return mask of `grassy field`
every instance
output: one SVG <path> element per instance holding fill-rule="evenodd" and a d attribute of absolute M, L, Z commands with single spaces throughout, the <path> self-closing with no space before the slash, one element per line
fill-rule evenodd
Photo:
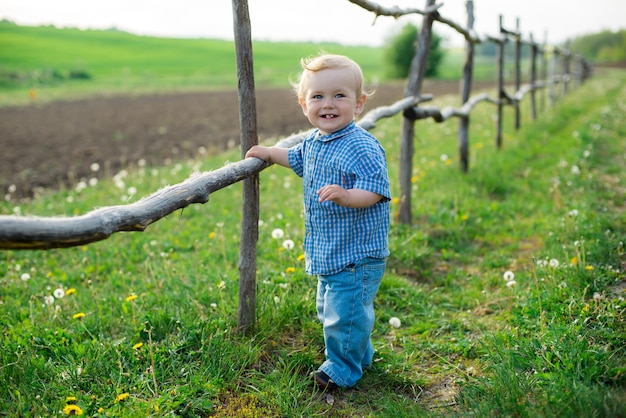
<path fill-rule="evenodd" d="M 138 36 L 122 32 L 20 26 L 0 21 L 0 106 L 30 104 L 35 96 L 38 103 L 67 99 L 120 94 L 140 94 L 170 91 L 192 91 L 229 88 L 234 89 L 237 85 L 234 45 L 231 41 L 204 39 L 173 39 Z M 320 51 L 349 55 L 361 65 L 369 83 L 387 82 L 383 48 L 332 44 L 254 42 L 255 83 L 257 87 L 289 87 L 289 82 L 300 72 L 300 57 L 316 55 Z M 450 49 L 445 52 L 438 79 L 455 80 L 460 78 L 464 60 L 463 49 Z M 495 80 L 495 59 L 486 57 L 475 57 L 474 80 Z"/>
<path fill-rule="evenodd" d="M 544 109 L 539 120 L 529 124 L 527 107 L 523 107 L 524 129 L 514 132 L 508 110 L 504 148 L 495 150 L 494 107 L 479 105 L 471 122 L 471 171 L 462 175 L 456 164 L 456 123 L 418 122 L 414 171 L 414 226 L 391 225 L 389 267 L 376 302 L 375 361 L 356 388 L 326 395 L 314 388 L 309 375 L 323 360 L 323 335 L 314 313 L 315 279 L 304 275 L 302 256 L 303 227 L 299 178 L 285 169 L 273 167 L 262 173 L 257 310 L 257 326 L 249 337 L 236 332 L 241 187 L 236 185 L 215 193 L 207 205 L 194 205 L 154 224 L 142 233 L 117 234 L 107 240 L 84 247 L 46 251 L 2 251 L 0 266 L 0 321 L 3 329 L 0 356 L 0 414 L 11 416 L 54 416 L 79 413 L 91 416 L 263 416 L 400 417 L 431 416 L 626 416 L 626 304 L 624 300 L 626 253 L 625 141 L 626 81 L 622 72 L 600 74 L 552 108 Z M 134 201 L 165 185 L 184 180 L 193 172 L 215 169 L 240 157 L 237 152 L 163 167 L 139 167 L 119 172 L 112 179 L 76 184 L 76 188 L 49 193 L 32 202 L 17 202 L 7 196 L 0 204 L 0 214 L 77 215 L 98 207 Z M 399 117 L 383 120 L 373 132 L 387 149 L 394 192 L 397 196 Z M 99 78 L 98 67 L 85 56 L 76 64 Z M 40 68 L 71 70 L 51 61 Z M 389 326 L 391 316 L 402 320 L 399 329 Z M 21 62 L 24 72 L 39 64 Z"/>
<path fill-rule="evenodd" d="M 0 104 L 28 103 L 29 91 L 34 88 L 40 101 L 92 95 L 148 93 L 158 91 L 236 88 L 237 80 L 234 45 L 231 41 L 204 39 L 173 39 L 138 36 L 122 32 L 18 26 L 3 21 L 0 25 L 0 88 L 3 98 Z M 365 73 L 373 79 L 382 79 L 384 74 L 381 48 L 346 46 L 336 44 L 288 43 L 254 42 L 255 82 L 258 87 L 289 87 L 289 74 L 296 75 L 300 72 L 299 59 L 304 56 L 316 55 L 320 50 L 349 55 L 361 64 Z"/>

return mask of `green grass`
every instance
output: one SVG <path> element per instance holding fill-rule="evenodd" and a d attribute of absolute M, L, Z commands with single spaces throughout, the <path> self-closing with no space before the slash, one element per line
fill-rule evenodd
<path fill-rule="evenodd" d="M 234 44 L 230 41 L 209 39 L 173 39 L 138 36 L 122 32 L 18 26 L 5 22 L 0 22 L 0 89 L 3 93 L 1 104 L 28 104 L 30 89 L 36 91 L 38 101 L 48 101 L 60 98 L 129 93 L 148 93 L 157 91 L 237 88 L 237 78 Z M 373 79 L 381 79 L 384 72 L 381 49 L 361 46 L 344 46 L 336 44 L 290 43 L 254 42 L 255 80 L 257 87 L 289 87 L 290 75 L 294 78 L 300 71 L 300 57 L 315 55 L 321 50 L 349 55 L 360 63 L 365 73 Z"/>
<path fill-rule="evenodd" d="M 0 413 L 10 416 L 55 416 L 75 404 L 88 416 L 330 416 L 334 417 L 497 416 L 626 416 L 626 304 L 624 300 L 626 220 L 624 114 L 626 107 L 626 81 L 621 72 L 600 74 L 552 108 L 542 110 L 540 120 L 529 122 L 527 104 L 523 107 L 523 130 L 513 131 L 511 110 L 507 109 L 503 149 L 495 149 L 494 106 L 478 106 L 471 122 L 471 169 L 463 175 L 456 165 L 456 123 L 418 122 L 414 175 L 414 226 L 391 224 L 389 267 L 376 301 L 375 363 L 355 389 L 336 392 L 331 400 L 313 388 L 309 375 L 323 360 L 323 334 L 314 314 L 315 279 L 304 274 L 301 256 L 303 233 L 299 179 L 288 170 L 273 166 L 262 173 L 257 306 L 257 325 L 249 337 L 236 332 L 241 189 L 238 184 L 213 194 L 208 205 L 193 205 L 152 225 L 143 233 L 120 233 L 90 246 L 46 251 L 4 251 L 0 253 L 0 323 L 3 329 L 0 356 Z M 14 201 L 9 194 L 0 204 L 0 214 L 72 215 L 85 213 L 96 207 L 133 201 L 165 185 L 181 181 L 197 170 L 213 170 L 239 158 L 237 152 L 163 167 L 141 167 L 123 171 L 93 186 L 47 193 L 32 202 Z M 387 149 L 394 192 L 397 196 L 400 118 L 384 119 L 373 132 Z M 514 274 L 515 285 L 507 286 L 503 276 L 508 270 Z M 402 319 L 398 330 L 387 323 L 392 316 Z M 284 250 L 283 239 L 294 240 L 296 249 Z M 275 228 L 285 231 L 282 239 L 271 238 Z"/>
<path fill-rule="evenodd" d="M 38 103 L 95 96 L 106 96 L 120 94 L 147 94 L 168 91 L 190 91 L 237 88 L 237 80 L 234 45 L 231 41 L 208 39 L 175 39 L 140 36 L 116 31 L 88 30 L 19 26 L 6 22 L 0 23 L 0 106 L 30 104 L 34 99 Z M 383 48 L 332 44 L 259 42 L 254 43 L 255 84 L 258 88 L 271 87 L 288 88 L 301 69 L 299 62 L 302 57 L 315 55 L 321 51 L 348 55 L 358 61 L 371 84 L 387 81 Z M 461 76 L 464 59 L 463 49 L 447 49 L 437 78 L 457 81 Z M 495 59 L 490 57 L 475 57 L 474 80 L 495 80 Z"/>

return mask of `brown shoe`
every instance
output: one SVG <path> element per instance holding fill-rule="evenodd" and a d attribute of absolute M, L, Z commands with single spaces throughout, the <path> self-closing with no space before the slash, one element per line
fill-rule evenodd
<path fill-rule="evenodd" d="M 315 371 L 313 375 L 315 383 L 323 390 L 333 390 L 338 388 L 338 385 L 324 372 L 320 370 Z"/>

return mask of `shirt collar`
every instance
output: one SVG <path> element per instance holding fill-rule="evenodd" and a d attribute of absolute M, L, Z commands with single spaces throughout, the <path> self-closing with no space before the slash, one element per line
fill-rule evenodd
<path fill-rule="evenodd" d="M 332 133 L 325 135 L 320 134 L 320 131 L 318 130 L 315 136 L 315 139 L 324 142 L 328 142 L 346 135 L 352 131 L 355 127 L 355 122 L 351 121 L 348 125 L 341 129 Z"/>

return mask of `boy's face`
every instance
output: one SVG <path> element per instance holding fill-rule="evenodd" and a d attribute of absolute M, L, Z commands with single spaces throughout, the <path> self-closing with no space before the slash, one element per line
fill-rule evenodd
<path fill-rule="evenodd" d="M 367 95 L 356 96 L 356 83 L 353 73 L 348 69 L 325 69 L 309 74 L 303 97 L 299 99 L 303 112 L 313 126 L 319 129 L 323 135 L 335 132 L 345 127 L 353 120 L 355 115 L 361 114 Z"/>

